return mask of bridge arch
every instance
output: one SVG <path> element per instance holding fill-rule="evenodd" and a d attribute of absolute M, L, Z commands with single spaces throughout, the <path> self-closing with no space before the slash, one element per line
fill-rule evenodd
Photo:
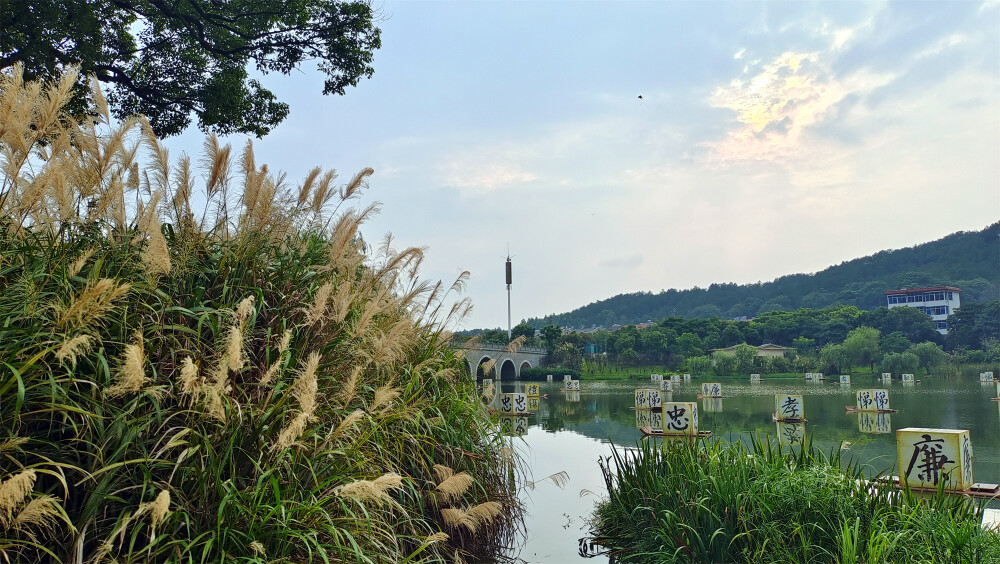
<path fill-rule="evenodd" d="M 479 360 L 476 371 L 476 375 L 477 379 L 488 378 L 486 377 L 492 378 L 496 371 L 495 364 L 488 375 L 484 373 L 483 369 L 483 365 L 492 359 L 488 356 L 484 356 Z"/>
<path fill-rule="evenodd" d="M 519 378 L 522 375 L 524 370 L 527 369 L 531 369 L 532 367 L 530 361 L 524 360 L 520 365 L 517 372 Z"/>
<path fill-rule="evenodd" d="M 517 376 L 517 370 L 514 363 L 509 359 L 505 359 L 502 363 L 500 368 L 499 375 L 499 380 L 514 380 Z"/>

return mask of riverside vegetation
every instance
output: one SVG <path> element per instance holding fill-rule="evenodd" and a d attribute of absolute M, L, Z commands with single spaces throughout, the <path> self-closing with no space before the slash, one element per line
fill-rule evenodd
<path fill-rule="evenodd" d="M 909 563 L 1000 562 L 1000 534 L 980 528 L 982 505 L 941 491 L 929 497 L 919 497 L 908 490 L 899 491 L 886 481 L 866 482 L 863 468 L 857 464 L 842 464 L 839 450 L 826 455 L 808 443 L 795 451 L 757 438 L 749 445 L 719 441 L 665 441 L 658 445 L 646 440 L 636 449 L 616 450 L 601 462 L 609 496 L 597 506 L 592 519 L 592 542 L 615 555 L 616 562 L 832 562 L 839 563 L 878 562 Z"/>
<path fill-rule="evenodd" d="M 515 488 L 521 465 L 503 442 L 449 343 L 448 325 L 466 312 L 469 302 L 455 298 L 466 276 L 450 286 L 419 279 L 420 249 L 395 250 L 389 237 L 376 252 L 360 238 L 358 228 L 377 208 L 353 205 L 372 170 L 368 168 L 340 186 L 334 173 L 315 169 L 295 189 L 256 161 L 250 144 L 238 155 L 209 136 L 200 162 L 184 156 L 173 162 L 142 117 L 112 124 L 102 93 L 94 86 L 90 119 L 79 123 L 63 111 L 77 76 L 70 70 L 55 84 L 26 83 L 17 67 L 0 75 L 0 501 L 0 557 L 7 562 L 371 562 L 456 561 L 494 557 L 509 543 L 522 523 Z"/>

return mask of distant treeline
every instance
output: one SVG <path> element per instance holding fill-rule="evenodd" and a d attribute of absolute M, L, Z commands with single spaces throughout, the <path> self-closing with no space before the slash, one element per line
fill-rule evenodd
<path fill-rule="evenodd" d="M 771 282 L 741 285 L 731 283 L 713 284 L 706 288 L 624 294 L 590 304 L 567 313 L 527 319 L 526 323 L 536 329 L 551 325 L 574 328 L 607 327 L 661 320 L 672 316 L 698 319 L 754 317 L 773 311 L 792 311 L 802 308 L 818 309 L 844 305 L 870 310 L 885 305 L 885 292 L 889 290 L 939 285 L 953 285 L 962 289 L 962 304 L 1000 299 L 1000 221 L 980 231 L 954 233 L 936 241 L 898 250 L 883 251 L 873 255 L 845 262 L 814 274 L 795 274 L 781 277 Z"/>

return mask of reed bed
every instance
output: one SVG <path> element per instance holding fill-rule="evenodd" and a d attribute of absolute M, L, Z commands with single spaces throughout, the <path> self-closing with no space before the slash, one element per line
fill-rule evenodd
<path fill-rule="evenodd" d="M 750 445 L 704 440 L 691 443 L 684 441 L 643 442 L 637 449 L 618 449 L 600 462 L 610 495 L 599 503 L 592 517 L 592 541 L 614 555 L 616 562 L 752 562 L 911 563 L 996 562 L 1000 557 L 1000 534 L 980 528 L 982 505 L 942 492 L 922 497 L 907 490 L 899 491 L 885 481 L 866 481 L 862 468 L 855 464 L 843 464 L 839 450 L 827 454 L 808 444 L 792 450 L 759 438 Z"/>
<path fill-rule="evenodd" d="M 499 555 L 520 527 L 520 507 L 513 488 L 519 471 L 450 346 L 448 328 L 468 310 L 468 301 L 459 298 L 466 274 L 451 285 L 420 280 L 421 249 L 396 250 L 389 236 L 377 246 L 364 241 L 358 229 L 378 207 L 355 204 L 373 170 L 367 169 L 341 183 L 333 172 L 316 169 L 297 185 L 256 162 L 250 143 L 238 153 L 209 136 L 201 159 L 172 159 L 141 118 L 113 125 L 100 90 L 93 88 L 91 118 L 79 123 L 63 111 L 77 76 L 69 69 L 58 84 L 24 82 L 17 68 L 0 76 L 0 514 L 0 558 L 8 562 L 387 562 L 483 560 Z"/>

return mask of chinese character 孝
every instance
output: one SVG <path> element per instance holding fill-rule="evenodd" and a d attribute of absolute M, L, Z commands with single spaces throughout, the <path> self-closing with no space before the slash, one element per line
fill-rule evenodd
<path fill-rule="evenodd" d="M 923 440 L 913 443 L 913 452 L 908 466 L 906 470 L 906 475 L 910 475 L 915 465 L 918 471 L 917 477 L 924 482 L 931 482 L 934 486 L 938 484 L 944 465 L 956 462 L 950 459 L 942 453 L 944 439 L 932 439 L 930 434 L 922 434 Z"/>
<path fill-rule="evenodd" d="M 785 398 L 785 399 L 781 406 L 781 411 L 783 415 L 789 418 L 799 418 L 799 404 L 796 398 L 790 396 Z"/>

